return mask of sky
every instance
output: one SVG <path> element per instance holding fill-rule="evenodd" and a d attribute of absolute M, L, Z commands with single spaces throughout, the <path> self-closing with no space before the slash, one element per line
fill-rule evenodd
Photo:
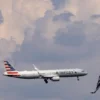
<path fill-rule="evenodd" d="M 100 73 L 99 67 L 100 63 L 100 8 L 99 3 L 100 5 L 100 0 L 8 0 L 10 1 L 4 0 L 0 0 L 0 67 L 0 100 L 12 100 L 10 99 L 16 100 L 20 99 L 21 100 L 100 100 L 99 90 L 94 96 L 89 93 L 94 90 L 97 82 L 98 77 Z M 4 69 L 3 60 L 7 60 L 13 65 L 15 69 L 20 70 L 33 70 L 33 63 L 40 69 L 47 69 L 70 68 L 81 68 L 87 71 L 88 75 L 84 77 L 81 77 L 79 82 L 76 78 L 67 78 L 63 79 L 59 82 L 51 82 L 50 80 L 48 85 L 45 84 L 43 80 L 23 80 L 11 78 L 6 77 L 2 75 L 5 70 Z"/>

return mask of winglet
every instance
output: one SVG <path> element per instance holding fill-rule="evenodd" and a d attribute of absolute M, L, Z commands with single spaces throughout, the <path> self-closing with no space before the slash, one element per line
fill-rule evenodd
<path fill-rule="evenodd" d="M 34 69 L 37 71 L 39 71 L 39 69 L 33 64 Z"/>
<path fill-rule="evenodd" d="M 96 88 L 96 89 L 94 92 L 90 92 L 93 94 L 97 92 L 100 87 L 100 76 L 99 76 Z"/>

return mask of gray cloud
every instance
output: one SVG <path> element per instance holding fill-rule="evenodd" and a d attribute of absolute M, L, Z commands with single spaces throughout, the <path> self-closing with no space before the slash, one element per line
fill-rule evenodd
<path fill-rule="evenodd" d="M 2 39 L 1 37 L 0 42 L 0 48 L 1 46 L 0 51 L 0 62 L 6 59 L 11 58 L 11 53 L 12 55 L 13 51 L 18 50 L 16 49 L 17 47 L 16 42 L 11 38 L 10 40 Z"/>
<path fill-rule="evenodd" d="M 68 12 L 64 13 L 62 13 L 59 15 L 54 16 L 53 21 L 58 21 L 56 20 L 65 21 L 67 22 L 68 21 L 72 21 L 70 20 L 71 16 L 74 16 L 72 13 Z"/>
<path fill-rule="evenodd" d="M 55 9 L 58 9 L 66 7 L 65 6 L 66 0 L 52 0 L 52 2 L 55 7 Z"/>
<path fill-rule="evenodd" d="M 21 62 L 23 62 L 21 61 L 30 63 L 33 62 L 62 62 L 67 60 L 68 61 L 73 61 L 73 62 L 77 61 L 81 59 L 84 59 L 89 58 L 93 56 L 96 56 L 96 52 L 99 52 L 100 49 L 99 46 L 100 41 L 98 40 L 92 40 L 91 42 L 87 41 L 86 29 L 88 25 L 88 23 L 84 23 L 80 21 L 81 22 L 75 22 L 68 25 L 66 23 L 67 27 L 66 28 L 58 29 L 56 33 L 56 36 L 53 38 L 54 40 L 53 44 L 50 44 L 47 39 L 45 39 L 42 35 L 42 34 L 45 30 L 46 29 L 41 27 L 43 26 L 44 28 L 46 24 L 44 23 L 48 20 L 41 19 L 39 20 L 38 20 L 36 25 L 37 25 L 35 30 L 35 34 L 32 36 L 32 40 L 31 41 L 27 41 L 28 36 L 26 35 L 24 36 L 26 36 L 22 45 L 20 49 L 20 51 L 18 51 L 13 54 L 13 59 L 16 61 Z M 94 31 L 95 32 L 91 34 L 97 34 L 100 32 L 98 31 L 99 27 L 100 26 L 96 24 L 93 24 L 93 27 L 95 27 L 98 28 Z M 88 28 L 88 30 L 91 30 L 92 25 L 91 27 Z M 29 34 L 28 32 L 27 34 Z"/>
<path fill-rule="evenodd" d="M 16 62 L 18 59 L 18 61 L 31 62 L 39 62 L 43 61 L 41 62 L 50 61 L 58 61 L 62 60 L 61 55 L 60 55 L 54 51 L 53 51 L 52 47 L 49 47 L 50 48 L 52 49 L 50 50 L 46 49 L 48 48 L 48 45 L 46 42 L 48 42 L 39 36 L 37 37 L 38 36 L 34 36 L 33 40 L 30 42 L 25 42 L 27 41 L 23 42 L 23 43 L 20 49 L 20 52 L 15 52 L 13 56 Z M 37 41 L 38 39 L 38 43 Z"/>
<path fill-rule="evenodd" d="M 100 18 L 100 14 L 96 14 L 91 16 L 92 19 L 96 19 Z"/>
<path fill-rule="evenodd" d="M 84 33 L 84 27 L 83 29 L 84 25 L 82 23 L 80 24 L 76 24 L 78 23 L 74 24 L 70 27 L 68 29 L 67 27 L 64 29 L 59 29 L 56 34 L 57 34 L 54 39 L 55 39 L 55 43 L 62 45 L 69 46 L 81 46 L 85 41 L 86 37 Z"/>
<path fill-rule="evenodd" d="M 24 28 L 24 40 L 22 44 L 19 49 L 14 40 L 10 39 L 11 40 L 1 39 L 0 42 L 0 56 L 3 60 L 3 58 L 12 59 L 16 64 L 15 69 L 19 69 L 23 68 L 23 70 L 27 68 L 29 70 L 31 66 L 30 65 L 30 64 L 35 63 L 41 67 L 45 67 L 46 69 L 53 68 L 53 69 L 58 68 L 82 68 L 86 70 L 88 70 L 89 74 L 88 76 L 83 78 L 78 82 L 76 81 L 76 77 L 75 79 L 71 78 L 61 79 L 61 81 L 57 83 L 49 82 L 48 86 L 47 84 L 46 86 L 43 80 L 22 80 L 11 78 L 3 77 L 2 75 L 3 71 L 2 68 L 0 69 L 1 73 L 0 78 L 1 82 L 0 87 L 0 99 L 9 100 L 13 99 L 14 97 L 14 100 L 46 100 L 67 100 L 65 99 L 72 100 L 99 100 L 99 91 L 94 97 L 90 95 L 91 90 L 95 88 L 96 80 L 97 82 L 97 77 L 100 72 L 98 69 L 99 69 L 100 61 L 99 62 L 100 56 L 100 29 L 100 25 L 92 22 L 84 21 L 71 21 L 70 18 L 70 12 L 68 13 L 62 13 L 57 15 L 52 11 L 48 10 L 43 17 L 38 19 L 34 22 L 30 22 L 34 24 L 32 26 L 32 24 Z M 43 36 L 48 32 L 51 36 L 53 28 L 54 29 L 53 33 L 54 35 L 51 40 L 48 39 Z M 59 8 L 60 8 L 58 3 L 63 1 L 61 1 L 57 2 L 59 0 L 55 0 L 56 4 Z M 31 27 L 35 26 L 35 30 Z M 27 11 L 26 10 L 25 15 L 27 15 Z M 67 19 L 69 22 L 68 24 L 66 21 Z M 24 9 L 27 9 L 26 5 Z M 56 21 L 52 20 L 56 18 Z M 63 5 L 62 2 L 61 5 Z M 81 12 L 83 15 L 82 11 Z M 33 12 L 32 15 L 34 14 Z M 61 23 L 58 22 L 60 21 Z"/>
<path fill-rule="evenodd" d="M 0 23 L 1 25 L 4 21 L 4 20 L 1 10 L 0 11 Z"/>

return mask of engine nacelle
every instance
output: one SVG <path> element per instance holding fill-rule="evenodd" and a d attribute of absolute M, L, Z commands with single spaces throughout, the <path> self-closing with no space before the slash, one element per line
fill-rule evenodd
<path fill-rule="evenodd" d="M 55 76 L 50 79 L 53 81 L 60 81 L 60 77 L 59 76 Z"/>

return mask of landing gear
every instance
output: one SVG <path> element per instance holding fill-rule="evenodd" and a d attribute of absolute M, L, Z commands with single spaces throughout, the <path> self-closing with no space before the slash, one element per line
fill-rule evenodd
<path fill-rule="evenodd" d="M 46 80 L 45 78 L 44 81 L 47 85 L 48 81 L 47 78 Z"/>
<path fill-rule="evenodd" d="M 78 76 L 77 78 L 78 82 L 80 80 Z"/>

